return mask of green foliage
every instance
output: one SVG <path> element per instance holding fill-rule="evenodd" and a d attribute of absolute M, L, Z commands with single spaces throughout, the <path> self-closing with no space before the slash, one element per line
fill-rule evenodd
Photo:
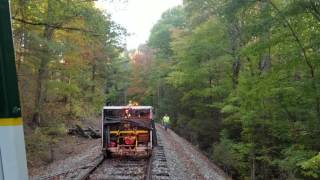
<path fill-rule="evenodd" d="M 301 168 L 302 166 L 303 171 L 302 173 L 308 177 L 319 178 L 320 176 L 320 153 L 317 154 L 317 155 L 313 157 L 308 160 L 301 163 L 300 164 Z"/>
<path fill-rule="evenodd" d="M 226 1 L 214 0 L 186 0 L 178 13 L 169 9 L 154 27 L 150 36 L 149 44 L 155 51 L 155 63 L 158 67 L 153 75 L 160 84 L 171 91 L 161 91 L 156 93 L 158 101 L 154 104 L 160 107 L 161 111 L 171 114 L 174 118 L 173 128 L 188 140 L 197 145 L 228 173 L 237 179 L 319 179 L 318 159 L 320 130 L 319 63 L 316 59 L 320 58 L 319 49 L 320 32 L 319 21 L 319 4 L 314 1 L 242 1 L 230 0 Z M 153 91 L 157 92 L 159 86 L 152 85 Z M 160 106 L 171 107 L 165 109 Z M 178 24 L 173 22 L 184 22 Z"/>
<path fill-rule="evenodd" d="M 290 175 L 294 177 L 298 177 L 302 175 L 301 163 L 306 161 L 308 158 L 312 157 L 315 153 L 308 150 L 302 146 L 300 145 L 292 145 L 292 146 L 282 151 L 282 155 L 283 154 L 285 158 L 283 160 L 277 161 L 276 159 L 275 163 L 279 164 L 280 168 L 285 171 L 289 172 Z"/>
<path fill-rule="evenodd" d="M 50 116 L 57 112 L 60 121 L 84 117 L 88 117 L 93 116 L 100 112 L 101 106 L 106 102 L 106 89 L 111 89 L 114 85 L 108 81 L 115 81 L 113 75 L 116 70 L 123 44 L 122 37 L 126 35 L 125 30 L 111 20 L 109 15 L 96 8 L 93 2 L 73 1 L 61 1 L 49 0 L 40 2 L 16 0 L 12 2 L 13 23 L 17 53 L 18 72 L 23 75 L 20 81 L 20 89 L 24 110 L 24 118 L 29 124 L 46 125 L 51 121 L 55 121 L 55 116 Z M 34 122 L 37 118 L 39 122 Z M 44 118 L 44 122 L 39 120 Z"/>
<path fill-rule="evenodd" d="M 219 143 L 215 143 L 213 147 L 212 158 L 214 162 L 221 166 L 226 172 L 226 173 L 231 174 L 235 177 L 239 178 L 240 179 L 244 179 L 248 178 L 248 176 L 247 172 L 249 171 L 251 156 L 253 145 L 254 144 L 249 143 L 235 142 L 226 137 L 226 134 L 221 133 L 223 134 Z"/>
<path fill-rule="evenodd" d="M 128 60 L 128 56 L 122 56 L 123 50 L 123 37 L 127 34 L 125 30 L 110 19 L 109 15 L 96 8 L 94 1 L 70 0 L 64 1 L 48 0 L 42 1 L 30 0 L 26 1 L 20 0 L 13 0 L 11 5 L 13 17 L 13 27 L 15 47 L 17 54 L 16 59 L 24 120 L 31 130 L 26 134 L 28 147 L 28 154 L 34 158 L 52 160 L 50 153 L 51 145 L 57 138 L 65 134 L 65 127 L 72 125 L 83 119 L 91 119 L 100 114 L 101 108 L 110 97 L 119 98 L 120 94 L 117 88 L 124 88 L 119 77 L 125 73 L 119 62 Z M 116 88 L 116 92 L 109 90 Z M 35 156 L 38 152 L 39 156 Z"/>
<path fill-rule="evenodd" d="M 172 39 L 172 37 L 171 33 L 175 28 L 179 27 L 183 27 L 185 22 L 184 17 L 185 19 L 184 12 L 182 8 L 183 7 L 176 7 L 174 8 L 169 10 L 164 13 L 163 14 L 161 20 L 152 28 L 148 43 L 149 46 L 157 50 L 156 54 L 158 58 L 170 58 L 172 55 L 172 51 L 170 47 L 170 43 Z"/>

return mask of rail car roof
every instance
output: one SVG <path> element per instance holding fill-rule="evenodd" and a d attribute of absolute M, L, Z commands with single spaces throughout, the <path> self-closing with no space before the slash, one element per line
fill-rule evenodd
<path fill-rule="evenodd" d="M 154 107 L 150 106 L 104 106 L 103 109 L 125 109 L 129 108 L 134 109 L 151 109 Z"/>

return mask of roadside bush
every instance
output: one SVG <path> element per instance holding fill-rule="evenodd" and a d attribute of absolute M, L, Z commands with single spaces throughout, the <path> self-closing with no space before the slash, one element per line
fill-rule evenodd
<path fill-rule="evenodd" d="M 315 179 L 320 178 L 320 153 L 317 154 L 317 155 L 306 161 L 300 164 L 301 168 L 303 169 L 303 173 L 305 176 L 315 178 Z"/>
<path fill-rule="evenodd" d="M 42 127 L 40 127 L 35 129 L 32 134 L 26 135 L 26 142 L 28 158 L 29 163 L 34 164 L 33 160 L 37 161 L 39 160 L 48 163 L 53 161 L 53 156 L 52 151 L 54 146 L 52 146 L 58 139 L 64 137 L 62 136 L 66 134 L 66 129 L 64 125 L 65 124 L 56 124 L 52 126 Z"/>
<path fill-rule="evenodd" d="M 49 161 L 50 159 L 49 155 L 50 155 L 48 150 L 49 150 L 50 145 L 51 141 L 50 137 L 44 133 L 42 131 L 40 128 L 38 128 L 31 134 L 26 136 L 26 144 L 29 163 L 33 163 L 33 160 L 36 159 L 40 159 L 45 161 Z"/>
<path fill-rule="evenodd" d="M 213 145 L 213 149 L 211 157 L 215 163 L 222 167 L 225 172 L 231 176 L 236 179 L 248 179 L 248 176 L 241 176 L 239 173 L 248 175 L 249 168 L 248 167 L 248 162 L 245 160 L 249 158 L 250 144 L 236 143 L 226 138 L 222 138 L 220 142 Z"/>

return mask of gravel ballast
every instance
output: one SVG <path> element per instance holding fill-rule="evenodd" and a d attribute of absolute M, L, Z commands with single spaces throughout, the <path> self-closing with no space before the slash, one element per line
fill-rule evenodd
<path fill-rule="evenodd" d="M 203 154 L 187 141 L 185 140 L 169 129 L 166 131 L 159 125 L 156 126 L 158 135 L 161 140 L 163 146 L 165 150 L 167 161 L 170 171 L 170 179 L 192 180 L 197 179 L 220 180 L 229 179 L 222 170 L 215 165 L 205 156 Z"/>

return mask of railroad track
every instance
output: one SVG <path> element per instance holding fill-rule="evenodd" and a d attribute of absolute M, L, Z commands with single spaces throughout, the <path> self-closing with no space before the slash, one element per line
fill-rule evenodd
<path fill-rule="evenodd" d="M 88 175 L 85 179 L 91 180 L 100 179 L 111 179 L 109 180 L 124 179 L 122 180 L 129 179 L 138 180 L 143 179 L 147 179 L 147 173 L 149 165 L 149 159 L 143 158 L 110 158 L 112 159 L 107 159 L 93 171 L 88 174 Z"/>
<path fill-rule="evenodd" d="M 164 148 L 162 145 L 162 144 L 159 137 L 158 138 L 158 146 L 154 148 L 153 154 L 151 158 L 150 170 L 149 175 L 150 176 L 149 179 L 156 180 L 166 180 L 170 179 L 170 174 L 167 162 L 167 159 L 165 155 Z"/>
<path fill-rule="evenodd" d="M 101 155 L 97 157 L 96 158 L 92 163 L 87 164 L 87 165 L 61 171 L 57 172 L 44 176 L 33 178 L 31 179 L 40 180 L 70 180 L 68 179 L 81 180 L 86 179 L 86 177 L 100 165 L 104 160 L 103 156 Z"/>
<path fill-rule="evenodd" d="M 70 179 L 79 180 L 121 180 L 166 180 L 170 179 L 170 175 L 164 150 L 160 139 L 158 137 L 158 146 L 154 148 L 151 158 L 136 157 L 138 158 L 122 157 L 117 157 L 108 159 L 104 159 L 103 156 L 98 156 L 93 163 L 83 166 L 77 168 L 71 169 L 46 176 L 40 177 L 39 180 L 66 180 Z"/>
<path fill-rule="evenodd" d="M 166 180 L 170 179 L 169 174 L 169 168 L 168 168 L 164 151 L 163 146 L 159 146 L 154 148 L 153 155 L 149 158 L 117 158 L 107 159 L 102 163 L 93 171 L 88 174 L 84 179 L 89 180 L 103 179 L 106 180 L 152 180 Z"/>
<path fill-rule="evenodd" d="M 89 180 L 103 179 L 106 180 L 149 180 L 166 180 L 170 179 L 170 174 L 165 153 L 164 148 L 160 139 L 158 136 L 158 146 L 153 149 L 152 157 L 148 158 L 133 158 L 127 157 L 106 159 L 85 177 L 84 179 Z"/>

